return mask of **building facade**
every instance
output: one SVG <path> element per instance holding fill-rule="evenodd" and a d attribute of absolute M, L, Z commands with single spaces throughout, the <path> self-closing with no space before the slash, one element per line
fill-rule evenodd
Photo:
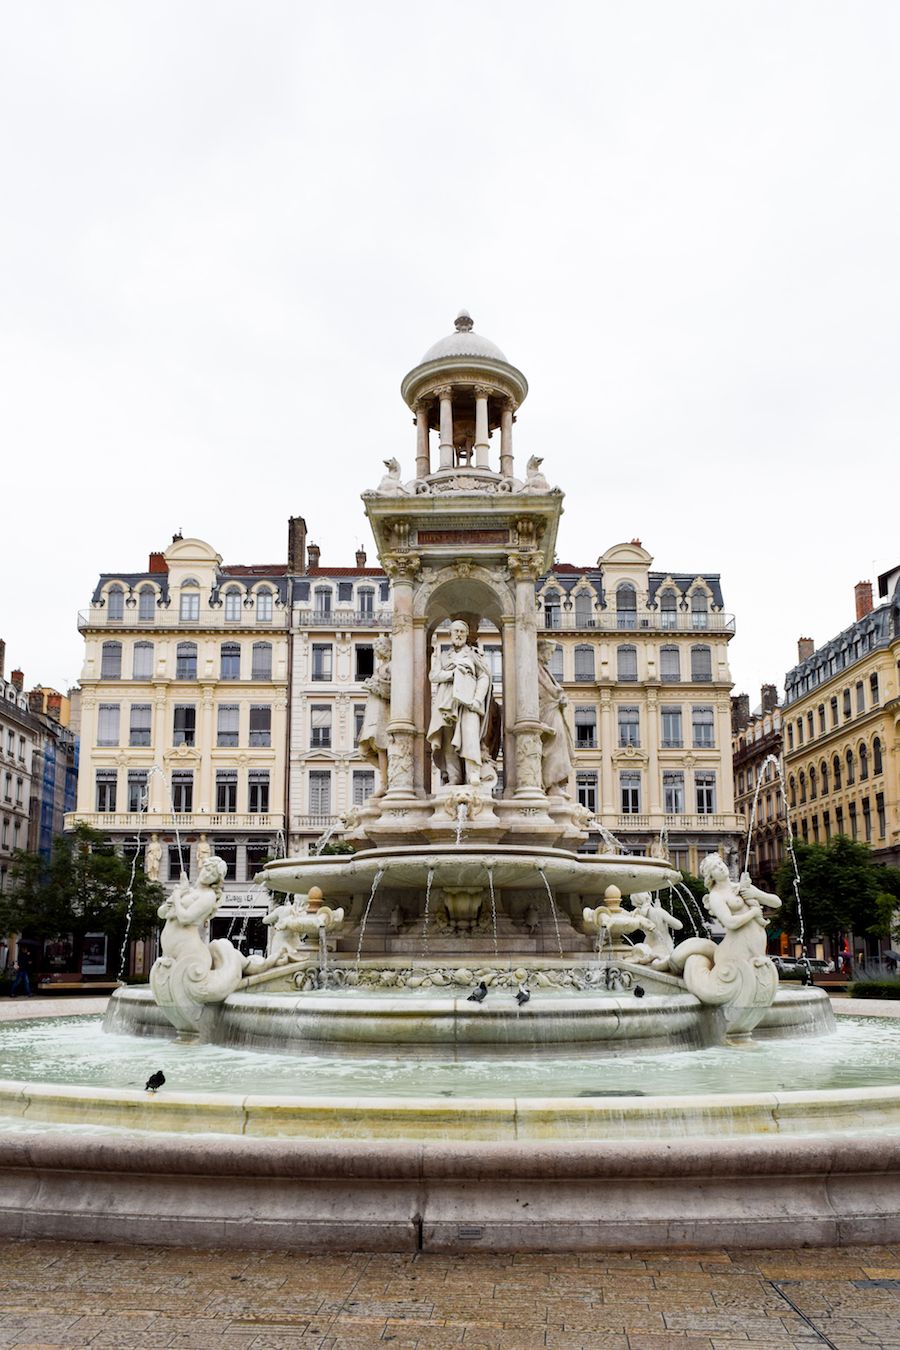
<path fill-rule="evenodd" d="M 20 670 L 13 671 L 10 679 L 5 678 L 0 652 L 0 890 L 5 891 L 11 887 L 10 869 L 14 851 L 29 848 L 30 821 L 32 816 L 33 776 L 40 735 L 40 725 L 29 709 L 28 698 L 24 691 L 24 678 Z"/>
<path fill-rule="evenodd" d="M 774 684 L 762 685 L 760 706 L 751 714 L 748 695 L 738 695 L 732 699 L 732 756 L 736 810 L 742 818 L 745 834 L 749 834 L 749 854 L 744 847 L 743 858 L 748 858 L 750 874 L 763 889 L 774 889 L 774 878 L 784 853 L 784 837 L 787 826 L 781 785 L 782 731 L 782 713 Z"/>

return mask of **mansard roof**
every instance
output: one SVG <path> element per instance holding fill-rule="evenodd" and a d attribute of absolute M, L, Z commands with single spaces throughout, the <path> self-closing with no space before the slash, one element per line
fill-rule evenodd
<path fill-rule="evenodd" d="M 785 675 L 785 705 L 792 703 L 839 672 L 852 666 L 868 652 L 879 646 L 885 645 L 900 635 L 900 580 L 891 599 L 852 624 L 813 652 L 810 656 L 790 669 Z"/>

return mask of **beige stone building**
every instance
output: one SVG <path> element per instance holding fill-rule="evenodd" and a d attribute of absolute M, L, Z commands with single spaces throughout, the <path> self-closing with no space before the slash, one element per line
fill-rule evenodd
<path fill-rule="evenodd" d="M 732 759 L 736 808 L 742 819 L 745 832 L 750 831 L 749 869 L 755 881 L 765 889 L 773 889 L 775 874 L 783 856 L 786 824 L 780 774 L 783 738 L 782 713 L 774 684 L 762 685 L 759 707 L 751 714 L 748 695 L 739 695 L 732 699 Z"/>

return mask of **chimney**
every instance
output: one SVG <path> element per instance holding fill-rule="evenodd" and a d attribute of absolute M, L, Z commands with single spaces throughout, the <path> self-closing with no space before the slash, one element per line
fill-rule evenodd
<path fill-rule="evenodd" d="M 632 538 L 630 542 L 633 546 L 642 547 L 642 542 L 640 538 Z"/>
<path fill-rule="evenodd" d="M 802 637 L 798 639 L 798 662 L 803 662 L 814 654 L 815 644 L 813 639 L 808 637 Z"/>
<path fill-rule="evenodd" d="M 29 692 L 28 697 L 28 704 L 30 712 L 39 714 L 43 712 L 44 704 L 43 691 L 39 687 Z"/>
<path fill-rule="evenodd" d="M 310 543 L 307 548 L 309 568 L 311 570 L 319 569 L 320 549 L 317 545 Z"/>
<path fill-rule="evenodd" d="M 732 733 L 735 734 L 746 729 L 749 723 L 750 715 L 749 694 L 740 694 L 731 698 L 731 713 Z"/>
<path fill-rule="evenodd" d="M 307 529 L 305 520 L 301 517 L 289 517 L 288 568 L 289 574 L 294 575 L 306 573 L 306 541 Z"/>
<path fill-rule="evenodd" d="M 861 581 L 856 584 L 855 589 L 856 620 L 860 620 L 871 612 L 873 608 L 873 589 L 871 581 Z"/>
<path fill-rule="evenodd" d="M 62 695 L 56 691 L 48 693 L 46 703 L 46 712 L 49 717 L 58 722 L 61 715 Z"/>
<path fill-rule="evenodd" d="M 167 573 L 168 569 L 163 552 L 150 552 L 149 557 L 148 570 L 150 574 L 154 574 Z"/>
<path fill-rule="evenodd" d="M 10 676 L 11 682 L 16 690 L 20 693 L 23 691 L 24 685 L 24 675 L 20 668 L 12 671 Z"/>
<path fill-rule="evenodd" d="M 0 680 L 5 676 L 5 640 L 0 639 Z"/>
<path fill-rule="evenodd" d="M 366 567 L 367 555 L 365 549 L 361 547 L 356 550 L 356 564 L 357 568 L 362 569 Z"/>
<path fill-rule="evenodd" d="M 761 686 L 761 705 L 763 714 L 769 713 L 775 710 L 777 706 L 777 692 L 775 684 L 765 684 Z"/>

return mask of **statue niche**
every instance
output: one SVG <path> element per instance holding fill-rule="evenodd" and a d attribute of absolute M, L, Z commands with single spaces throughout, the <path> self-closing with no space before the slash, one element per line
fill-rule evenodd
<path fill-rule="evenodd" d="M 464 620 L 456 620 L 450 626 L 451 648 L 443 654 L 435 642 L 431 668 L 432 710 L 427 738 L 443 784 L 451 785 L 487 783 L 494 778 L 490 741 L 499 724 L 494 708 L 492 672 L 488 662 L 478 646 L 469 641 L 469 625 Z"/>

